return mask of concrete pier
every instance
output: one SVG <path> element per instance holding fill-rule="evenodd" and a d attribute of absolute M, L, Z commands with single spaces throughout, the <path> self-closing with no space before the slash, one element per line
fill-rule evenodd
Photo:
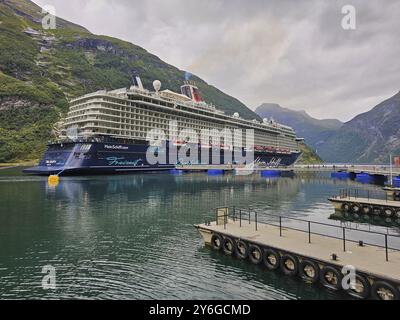
<path fill-rule="evenodd" d="M 341 190 L 339 195 L 332 197 L 328 199 L 334 206 L 336 210 L 355 213 L 359 214 L 372 215 L 384 217 L 389 218 L 400 218 L 400 201 L 397 201 L 392 197 L 386 194 L 386 199 L 380 199 L 373 195 L 367 190 L 358 190 L 356 189 L 352 191 L 344 189 L 346 190 Z"/>
<path fill-rule="evenodd" d="M 257 213 L 253 213 L 253 219 L 240 213 L 234 208 L 217 208 L 216 221 L 195 226 L 201 234 L 206 244 L 217 250 L 221 250 L 227 254 L 245 257 L 242 249 L 245 247 L 250 261 L 257 264 L 263 261 L 268 267 L 268 253 L 273 251 L 275 261 L 280 259 L 281 263 L 276 269 L 282 269 L 286 275 L 301 275 L 303 279 L 315 282 L 321 280 L 326 287 L 340 290 L 338 282 L 342 277 L 340 270 L 347 266 L 354 266 L 356 270 L 359 288 L 352 290 L 348 290 L 350 294 L 359 298 L 373 297 L 377 299 L 400 299 L 400 248 L 389 248 L 387 238 L 393 236 L 382 234 L 382 245 L 365 244 L 369 241 L 353 241 L 346 239 L 346 228 L 343 228 L 343 238 L 336 238 L 329 235 L 323 235 L 316 231 L 315 226 L 320 223 L 303 220 L 308 226 L 308 230 L 301 230 L 288 226 L 282 225 L 282 219 L 274 223 L 261 223 L 257 221 Z M 339 227 L 332 224 L 333 229 Z M 331 279 L 336 276 L 336 281 Z"/>

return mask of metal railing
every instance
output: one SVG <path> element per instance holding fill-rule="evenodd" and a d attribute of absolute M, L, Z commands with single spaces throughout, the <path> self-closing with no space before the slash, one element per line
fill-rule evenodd
<path fill-rule="evenodd" d="M 280 237 L 282 237 L 285 230 L 293 230 L 302 232 L 308 235 L 308 243 L 312 243 L 312 235 L 316 235 L 335 239 L 342 240 L 343 244 L 343 251 L 346 252 L 346 247 L 347 243 L 357 243 L 361 246 L 369 245 L 385 249 L 385 255 L 386 261 L 389 261 L 389 250 L 400 251 L 400 247 L 389 247 L 389 239 L 396 239 L 400 241 L 400 235 L 396 235 L 392 234 L 354 228 L 353 227 L 343 226 L 320 222 L 307 220 L 293 217 L 281 215 L 267 214 L 251 208 L 223 207 L 215 208 L 216 225 L 223 225 L 225 230 L 229 225 L 229 217 L 236 223 L 239 222 L 239 227 L 242 227 L 245 223 L 249 224 L 254 223 L 255 231 L 259 231 L 259 224 L 274 226 L 279 228 Z M 358 240 L 350 239 L 349 232 L 359 232 L 366 234 L 382 237 L 381 242 L 383 244 L 368 242 L 371 240 L 365 239 L 360 239 Z M 341 230 L 341 237 L 330 234 L 323 233 L 314 228 L 315 226 L 326 227 L 332 230 Z M 306 228 L 305 230 L 289 224 L 289 223 L 306 224 Z M 275 219 L 275 221 L 271 221 L 271 219 Z"/>
<path fill-rule="evenodd" d="M 348 199 L 350 200 L 352 198 L 356 199 L 360 198 L 369 199 L 367 200 L 373 199 L 386 200 L 386 202 L 389 200 L 393 200 L 393 197 L 388 196 L 387 192 L 383 191 L 359 189 L 355 188 L 348 188 L 344 189 L 340 189 L 337 198 L 342 199 Z"/>

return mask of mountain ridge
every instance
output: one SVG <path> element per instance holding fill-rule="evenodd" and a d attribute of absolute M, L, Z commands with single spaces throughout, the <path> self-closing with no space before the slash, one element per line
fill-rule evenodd
<path fill-rule="evenodd" d="M 389 163 L 389 154 L 400 155 L 400 128 L 398 124 L 400 121 L 400 91 L 391 97 L 386 99 L 369 110 L 358 115 L 352 119 L 344 123 L 334 119 L 329 119 L 321 120 L 313 118 L 303 111 L 295 111 L 288 108 L 284 108 L 276 104 L 264 104 L 258 107 L 256 111 L 262 118 L 267 117 L 272 117 L 278 121 L 286 123 L 294 128 L 300 137 L 304 137 L 311 148 L 315 150 L 320 157 L 325 161 L 335 163 Z"/>
<path fill-rule="evenodd" d="M 262 108 L 264 111 L 267 107 L 270 111 L 274 109 L 281 110 L 281 112 L 292 112 L 304 116 L 304 117 L 322 125 L 327 128 L 331 128 L 335 129 L 339 127 L 344 123 L 337 119 L 318 119 L 313 117 L 308 114 L 306 110 L 294 110 L 287 107 L 283 107 L 279 105 L 281 104 L 275 103 L 264 103 L 260 105 L 260 106 L 256 108 L 255 112 L 257 113 L 257 109 L 262 112 Z"/>
<path fill-rule="evenodd" d="M 44 16 L 40 7 L 28 0 L 0 0 L 0 162 L 23 160 L 38 159 L 46 148 L 46 143 L 55 133 L 54 124 L 65 114 L 68 108 L 67 99 L 99 90 L 123 88 L 131 85 L 132 74 L 139 74 L 145 88 L 152 89 L 152 82 L 157 79 L 162 82 L 163 87 L 178 92 L 185 78 L 185 72 L 163 61 L 143 48 L 125 41 L 108 36 L 91 34 L 86 28 L 60 18 L 56 18 L 57 28 L 53 30 L 43 30 L 40 19 Z M 237 99 L 226 94 L 195 75 L 190 78 L 195 81 L 200 90 L 205 101 L 211 103 L 228 114 L 239 112 L 244 119 L 261 119 L 244 104 Z"/>
<path fill-rule="evenodd" d="M 313 118 L 304 111 L 297 111 L 283 107 L 278 104 L 265 103 L 256 108 L 255 112 L 262 118 L 272 118 L 277 121 L 284 123 L 294 128 L 298 136 L 304 138 L 306 142 L 314 151 L 318 151 L 319 147 L 324 144 L 326 140 L 338 130 L 343 124 L 343 123 L 335 119 L 327 119 L 321 120 Z"/>
<path fill-rule="evenodd" d="M 323 156 L 333 162 L 377 163 L 388 163 L 390 153 L 400 156 L 400 128 L 398 124 L 400 123 L 400 90 L 398 93 L 380 103 L 368 111 L 358 115 L 343 125 L 340 131 L 330 137 L 327 141 L 327 145 L 322 147 L 320 151 Z"/>

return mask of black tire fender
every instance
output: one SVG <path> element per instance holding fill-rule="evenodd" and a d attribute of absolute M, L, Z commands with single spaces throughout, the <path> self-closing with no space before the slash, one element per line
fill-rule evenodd
<path fill-rule="evenodd" d="M 234 241 L 229 237 L 225 237 L 222 242 L 222 249 L 225 254 L 230 256 L 234 254 L 236 250 L 236 246 Z"/>
<path fill-rule="evenodd" d="M 314 283 L 318 282 L 320 273 L 320 269 L 318 263 L 315 262 L 311 260 L 305 259 L 301 261 L 299 269 L 299 274 L 302 279 L 309 282 Z"/>
<path fill-rule="evenodd" d="M 394 211 L 393 209 L 389 207 L 385 207 L 383 210 L 383 212 L 382 212 L 384 217 L 390 217 L 388 218 L 394 217 Z"/>
<path fill-rule="evenodd" d="M 321 269 L 320 274 L 320 280 L 322 285 L 327 288 L 336 291 L 341 289 L 342 287 L 342 281 L 343 277 L 342 273 L 337 270 L 336 268 L 330 266 L 326 266 Z"/>
<path fill-rule="evenodd" d="M 236 244 L 236 255 L 239 259 L 243 259 L 243 260 L 247 258 L 248 256 L 249 251 L 249 247 L 247 243 L 242 240 L 239 239 Z"/>
<path fill-rule="evenodd" d="M 271 270 L 276 270 L 280 267 L 280 263 L 281 259 L 280 254 L 276 251 L 272 249 L 265 249 L 263 255 L 263 262 L 267 269 L 273 271 Z"/>
<path fill-rule="evenodd" d="M 360 213 L 362 209 L 362 206 L 360 204 L 356 203 L 352 204 L 351 208 L 351 212 L 356 213 Z"/>
<path fill-rule="evenodd" d="M 260 247 L 256 245 L 252 244 L 249 247 L 248 256 L 251 262 L 256 265 L 261 263 L 263 255 L 262 256 L 262 251 Z"/>
<path fill-rule="evenodd" d="M 372 214 L 376 216 L 381 216 L 382 214 L 382 208 L 378 207 L 373 207 Z"/>
<path fill-rule="evenodd" d="M 367 205 L 362 207 L 362 212 L 363 214 L 367 214 L 368 215 L 373 213 L 373 208 L 370 206 Z"/>
<path fill-rule="evenodd" d="M 295 276 L 298 272 L 299 267 L 299 263 L 297 257 L 293 256 L 289 254 L 284 254 L 281 258 L 280 262 L 280 266 L 284 274 L 290 276 Z"/>
<path fill-rule="evenodd" d="M 380 300 L 399 300 L 400 298 L 399 291 L 391 284 L 385 281 L 376 281 L 372 286 L 372 290 L 371 294 L 373 299 Z"/>
<path fill-rule="evenodd" d="M 358 299 L 364 299 L 368 298 L 371 292 L 371 286 L 369 282 L 364 276 L 357 274 L 356 275 L 356 288 L 351 288 L 346 290 L 346 291 L 349 295 Z M 357 287 L 358 289 L 360 285 L 365 289 L 361 292 L 357 291 Z"/>
<path fill-rule="evenodd" d="M 223 241 L 221 236 L 218 234 L 213 234 L 211 238 L 211 245 L 214 250 L 219 251 L 222 249 L 222 245 Z"/>
<path fill-rule="evenodd" d="M 345 202 L 346 203 L 343 203 L 341 207 L 344 212 L 350 212 L 351 208 L 350 204 Z"/>

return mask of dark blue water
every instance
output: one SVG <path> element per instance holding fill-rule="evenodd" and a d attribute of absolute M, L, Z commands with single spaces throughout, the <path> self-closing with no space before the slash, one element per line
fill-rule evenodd
<path fill-rule="evenodd" d="M 262 211 L 265 218 L 270 214 L 282 214 L 325 222 L 370 228 L 385 232 L 398 233 L 398 226 L 369 226 L 363 221 L 341 222 L 326 199 L 338 192 L 341 187 L 359 186 L 356 182 L 333 180 L 327 175 L 304 175 L 291 178 L 266 179 L 259 176 L 236 176 L 230 175 L 210 177 L 203 173 L 178 176 L 166 174 L 84 177 L 62 177 L 59 185 L 54 188 L 48 187 L 46 178 L 22 176 L 17 169 L 0 171 L 0 298 L 54 298 L 115 299 L 347 299 L 346 294 L 330 292 L 318 286 L 306 284 L 296 278 L 289 278 L 277 272 L 269 272 L 262 268 L 213 252 L 204 246 L 201 238 L 193 225 L 214 218 L 214 207 L 225 205 L 256 208 Z M 49 265 L 56 269 L 56 289 L 45 290 L 42 286 L 42 268 Z M 379 190 L 378 186 L 364 185 L 371 190 Z"/>

